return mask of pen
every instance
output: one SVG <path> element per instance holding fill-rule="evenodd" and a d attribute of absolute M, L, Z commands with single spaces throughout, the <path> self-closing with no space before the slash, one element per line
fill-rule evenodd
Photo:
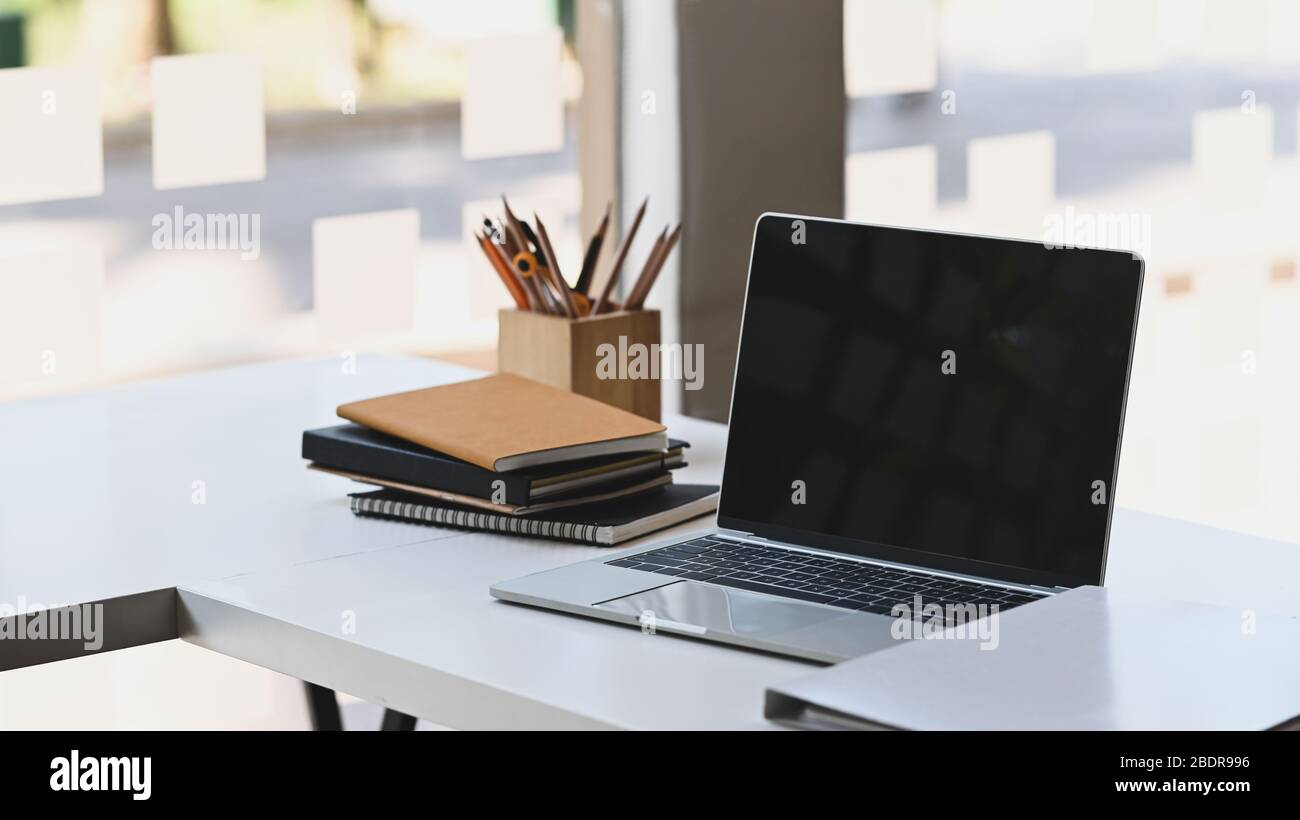
<path fill-rule="evenodd" d="M 599 226 L 589 243 L 583 261 L 579 276 L 574 288 L 578 292 L 584 295 L 588 294 L 610 219 L 612 208 L 612 202 L 607 204 L 606 210 Z"/>
<path fill-rule="evenodd" d="M 534 229 L 528 222 L 520 220 L 519 222 L 520 228 L 526 239 L 532 247 L 535 255 L 544 255 L 540 239 Z"/>

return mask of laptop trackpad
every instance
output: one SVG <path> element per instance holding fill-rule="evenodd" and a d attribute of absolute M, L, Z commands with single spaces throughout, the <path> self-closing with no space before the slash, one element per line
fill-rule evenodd
<path fill-rule="evenodd" d="M 596 608 L 628 614 L 640 619 L 645 613 L 652 613 L 656 621 L 705 629 L 712 632 L 725 632 L 754 636 L 772 636 L 844 619 L 849 613 L 775 598 L 722 587 L 684 581 L 596 604 Z"/>

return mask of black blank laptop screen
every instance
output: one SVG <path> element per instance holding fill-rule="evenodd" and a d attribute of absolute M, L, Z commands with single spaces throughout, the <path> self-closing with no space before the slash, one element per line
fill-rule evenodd
<path fill-rule="evenodd" d="M 802 245 L 791 217 L 764 216 L 756 231 L 733 401 L 720 512 L 721 525 L 847 552 L 1039 583 L 1100 583 L 1141 278 L 1141 263 L 1127 253 L 1049 249 L 1035 243 L 806 220 Z"/>

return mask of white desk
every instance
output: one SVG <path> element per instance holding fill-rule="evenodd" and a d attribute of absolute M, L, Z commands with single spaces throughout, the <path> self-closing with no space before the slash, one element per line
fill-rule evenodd
<path fill-rule="evenodd" d="M 353 376 L 344 372 L 340 361 L 300 361 L 242 367 L 138 384 L 92 394 L 0 404 L 0 602 L 21 608 L 103 601 L 107 645 L 117 648 L 176 637 L 174 589 L 177 585 L 446 536 L 442 531 L 414 531 L 405 525 L 355 521 L 325 513 L 341 496 L 339 479 L 305 470 L 299 455 L 302 429 L 337 423 L 333 410 L 340 402 L 469 377 L 474 371 L 418 360 L 361 358 Z M 0 670 L 67 656 L 75 648 L 50 641 L 0 642 Z"/>
<path fill-rule="evenodd" d="M 355 375 L 345 375 L 337 361 L 275 363 L 193 375 L 82 396 L 0 405 L 0 602 L 75 603 L 104 600 L 114 648 L 179 636 L 204 647 L 453 727 L 762 728 L 761 699 L 766 685 L 807 672 L 808 664 L 506 604 L 487 595 L 489 583 L 591 556 L 589 547 L 437 529 L 351 516 L 343 497 L 356 486 L 305 470 L 298 454 L 302 429 L 334 423 L 333 407 L 348 400 L 473 376 L 472 371 L 426 360 L 361 358 Z M 1113 528 L 1107 584 L 1182 598 L 1300 616 L 1300 547 L 1119 509 Z M 718 481 L 723 427 L 689 419 L 668 419 L 673 434 L 693 442 L 681 481 Z M 0 641 L 0 670 L 51 659 L 45 641 Z M 193 481 L 206 481 L 206 504 L 193 504 Z M 680 529 L 709 526 L 704 518 Z"/>

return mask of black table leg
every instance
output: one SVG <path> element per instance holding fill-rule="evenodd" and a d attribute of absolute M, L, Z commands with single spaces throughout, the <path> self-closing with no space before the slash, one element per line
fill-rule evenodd
<path fill-rule="evenodd" d="M 386 708 L 381 727 L 381 731 L 414 731 L 416 727 L 417 717 Z"/>
<path fill-rule="evenodd" d="M 304 681 L 312 729 L 316 731 L 340 731 L 344 729 L 340 710 L 334 690 Z M 416 717 L 390 709 L 385 709 L 381 727 L 381 731 L 414 731 L 417 723 Z"/>
<path fill-rule="evenodd" d="M 341 713 L 333 690 L 308 682 L 304 681 L 308 702 L 309 713 L 313 731 L 341 731 L 343 727 Z"/>

